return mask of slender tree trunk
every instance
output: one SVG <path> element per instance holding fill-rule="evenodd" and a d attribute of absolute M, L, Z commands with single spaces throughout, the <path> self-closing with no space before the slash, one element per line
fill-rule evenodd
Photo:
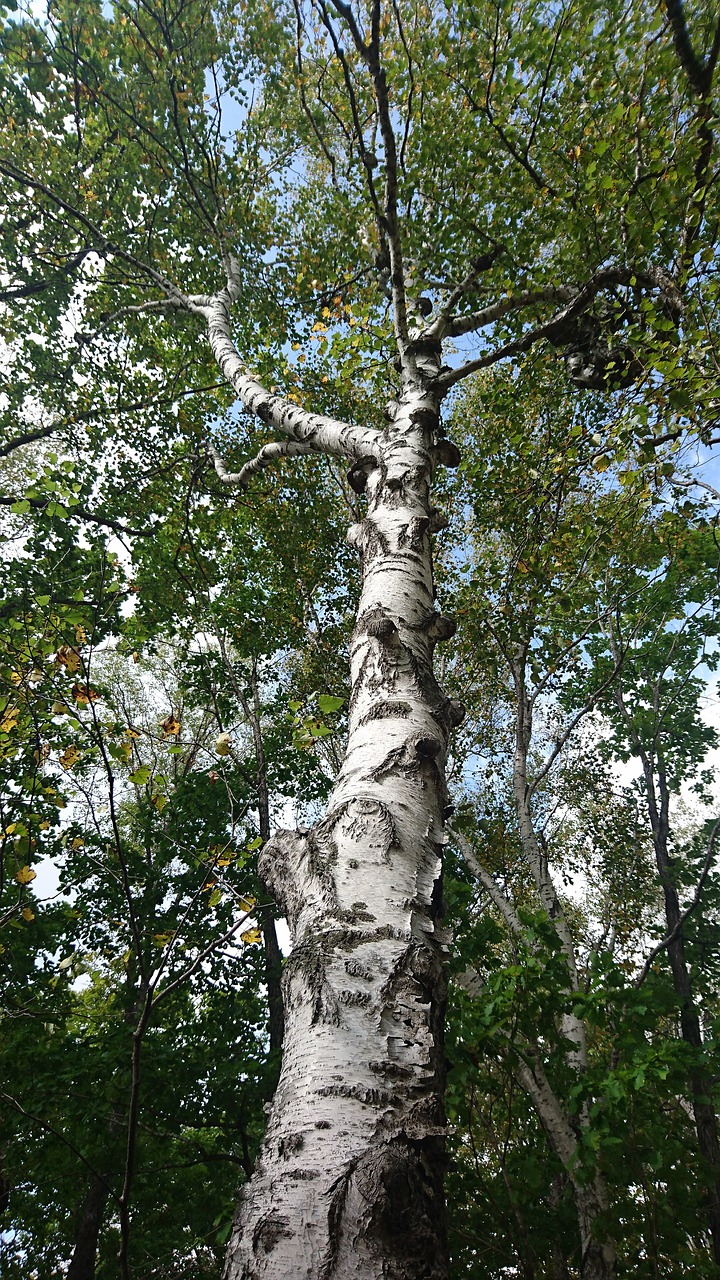
<path fill-rule="evenodd" d="M 608 1208 L 607 1193 L 604 1179 L 599 1175 L 589 1184 L 573 1183 L 580 1227 L 581 1245 L 581 1280 L 615 1280 L 617 1259 L 614 1240 L 605 1233 L 598 1233 L 598 1225 Z"/>
<path fill-rule="evenodd" d="M 669 831 L 669 796 L 663 768 L 659 765 L 659 784 L 660 802 L 658 806 L 653 778 L 650 773 L 648 793 L 656 863 L 663 890 L 667 931 L 672 940 L 667 948 L 674 989 L 679 1002 L 680 1029 L 683 1040 L 700 1054 L 703 1048 L 701 1021 L 693 996 L 692 981 L 686 958 L 682 929 L 680 901 L 675 883 L 668 849 Z M 692 1110 L 700 1152 L 707 1170 L 704 1178 L 708 1220 L 715 1264 L 720 1265 L 720 1144 L 716 1111 L 712 1099 L 712 1083 L 698 1065 L 690 1070 L 689 1077 Z M 649 770 L 642 761 L 647 783 Z"/>
<path fill-rule="evenodd" d="M 462 713 L 441 692 L 432 673 L 433 646 L 455 628 L 435 613 L 430 540 L 432 441 L 439 415 L 429 379 L 408 384 L 380 443 L 379 460 L 356 464 L 354 480 L 367 473 L 368 514 L 348 535 L 363 557 L 362 595 L 351 650 L 352 689 L 347 752 L 324 819 L 308 831 L 278 832 L 262 851 L 261 872 L 287 917 L 293 945 L 283 976 L 286 1029 L 282 1070 L 261 1158 L 240 1204 L 228 1255 L 226 1280 L 326 1280 L 352 1276 L 354 1280 L 446 1280 L 447 1257 L 442 1186 L 445 1144 L 443 1021 L 446 982 L 444 936 L 440 927 L 445 755 L 448 731 Z M 435 373 L 437 354 L 427 356 Z"/>
<path fill-rule="evenodd" d="M 579 1225 L 581 1248 L 581 1275 L 584 1280 L 614 1280 L 616 1273 L 616 1249 L 612 1235 L 598 1227 L 608 1207 L 608 1195 L 604 1175 L 597 1170 L 591 1183 L 578 1179 L 576 1135 L 572 1123 L 586 1129 L 590 1123 L 589 1108 L 585 1105 L 574 1123 L 552 1089 L 541 1065 L 537 1061 L 532 1070 L 527 1066 L 520 1069 L 520 1078 L 533 1102 L 555 1152 L 563 1163 L 571 1181 Z M 513 777 L 515 803 L 522 846 L 542 905 L 548 915 L 558 939 L 567 969 L 567 991 L 579 991 L 579 978 L 574 942 L 548 866 L 546 854 L 534 828 L 527 768 L 527 757 L 532 735 L 532 707 L 526 691 L 524 650 L 517 657 L 513 668 L 516 698 L 516 736 Z M 570 1043 L 565 1055 L 567 1068 L 579 1078 L 586 1073 L 588 1065 L 587 1040 L 583 1020 L 567 1012 L 562 1019 L 562 1035 Z"/>
<path fill-rule="evenodd" d="M 626 724 L 631 743 L 643 770 L 656 865 L 663 892 L 667 933 L 671 940 L 667 947 L 674 988 L 679 1004 L 681 1037 L 699 1054 L 703 1047 L 701 1022 L 693 994 L 691 974 L 686 960 L 682 926 L 682 914 L 669 851 L 670 825 L 670 796 L 664 759 L 660 753 L 656 757 L 645 749 L 626 704 L 622 685 L 619 681 L 615 691 L 616 704 Z M 714 1262 L 720 1268 L 720 1139 L 717 1114 L 713 1103 L 711 1082 L 699 1065 L 689 1071 L 691 1103 L 699 1150 L 705 1164 L 701 1176 L 704 1183 L 707 1212 Z M 614 660 L 619 669 L 622 654 L 615 632 L 609 627 L 607 634 Z M 654 714 L 659 715 L 659 684 L 655 689 Z"/>
<path fill-rule="evenodd" d="M 284 1014 L 281 985 L 282 971 L 282 957 L 277 937 L 275 918 L 272 906 L 268 905 L 262 909 L 261 917 L 265 962 L 265 977 L 268 994 L 269 1020 L 269 1046 L 271 1051 L 281 1049 L 284 1037 Z M 257 666 L 253 659 L 252 674 L 252 709 L 249 708 L 256 759 L 259 827 L 261 838 L 265 844 L 271 835 L 267 772 L 261 721 Z"/>
<path fill-rule="evenodd" d="M 95 1280 L 97 1245 L 109 1192 L 107 1184 L 101 1178 L 93 1177 L 78 1211 L 74 1250 L 65 1280 Z"/>

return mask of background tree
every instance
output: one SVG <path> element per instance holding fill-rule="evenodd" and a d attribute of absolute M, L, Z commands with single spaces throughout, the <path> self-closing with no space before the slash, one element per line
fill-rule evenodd
<path fill-rule="evenodd" d="M 567 394 L 546 381 L 537 361 L 517 378 L 488 377 L 461 406 L 487 443 L 465 467 L 472 510 L 470 563 L 448 571 L 457 576 L 465 624 L 460 680 L 477 707 L 470 750 L 486 762 L 464 822 L 474 823 L 473 837 L 456 837 L 495 920 L 472 923 L 473 967 L 462 981 L 479 1003 L 463 1036 L 461 1059 L 477 1053 L 472 1036 L 491 1044 L 535 1107 L 578 1213 L 583 1273 L 615 1273 L 615 1240 L 620 1240 L 618 1266 L 711 1268 L 702 1221 L 714 1255 L 715 1109 L 707 1067 L 714 1053 L 710 1017 L 705 1045 L 695 1000 L 716 1002 L 702 970 L 671 957 L 672 984 L 661 963 L 696 911 L 701 934 L 712 917 L 715 822 L 691 835 L 681 789 L 691 781 L 702 796 L 709 777 L 702 764 L 717 735 L 700 719 L 702 692 L 716 663 L 717 597 L 715 529 L 702 502 L 689 500 L 678 458 L 674 485 L 628 456 L 612 475 L 592 415 L 604 406 L 584 404 L 581 419 Z M 695 1149 L 704 1187 L 690 1212 L 685 1189 L 666 1217 L 653 1186 L 667 1174 L 663 1156 L 680 1133 Z M 644 1265 L 627 1226 L 638 1184 L 653 1205 L 652 1238 Z M 657 785 L 647 756 L 659 761 L 665 823 L 674 830 L 672 864 L 657 851 Z M 526 1267 L 556 1267 L 551 1245 L 527 1244 Z M 629 787 L 619 772 L 634 752 L 647 758 L 642 775 Z M 638 1089 L 649 1089 L 663 1121 L 640 1119 Z M 630 1152 L 621 1142 L 623 1127 L 641 1124 L 644 1136 Z M 586 887 L 580 899 L 565 890 L 579 874 Z M 696 1132 L 686 1133 L 689 1112 Z"/>

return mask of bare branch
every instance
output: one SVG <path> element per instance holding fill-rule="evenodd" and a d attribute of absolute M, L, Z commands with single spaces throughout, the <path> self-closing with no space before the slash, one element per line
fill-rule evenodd
<path fill-rule="evenodd" d="M 229 472 L 223 459 L 213 445 L 209 445 L 208 452 L 213 461 L 216 473 L 224 484 L 242 489 L 255 474 L 282 457 L 306 456 L 320 452 L 313 448 L 312 444 L 293 441 L 270 442 L 262 447 L 254 459 L 247 461 L 237 474 Z"/>
<path fill-rule="evenodd" d="M 213 297 L 201 311 L 207 321 L 208 339 L 214 356 L 223 375 L 236 392 L 247 411 L 255 415 L 290 439 L 309 446 L 315 452 L 350 458 L 376 456 L 378 447 L 378 433 L 326 416 L 309 412 L 293 402 L 268 390 L 246 371 L 232 338 L 230 308 L 239 293 L 240 286 L 237 278 L 229 287 Z"/>

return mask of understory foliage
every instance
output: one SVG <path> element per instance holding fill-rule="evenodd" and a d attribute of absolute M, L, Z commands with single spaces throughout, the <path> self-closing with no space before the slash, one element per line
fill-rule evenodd
<path fill-rule="evenodd" d="M 265 422 L 245 411 L 218 369 L 193 310 L 233 265 L 233 337 L 252 373 L 288 403 L 379 431 L 398 387 L 393 361 L 390 270 L 377 213 L 390 162 L 349 23 L 378 21 L 398 149 L 396 180 L 410 306 L 421 315 L 461 302 L 438 449 L 455 441 L 463 463 L 436 476 L 435 500 L 449 520 L 436 537 L 437 605 L 459 625 L 442 658 L 442 681 L 467 710 L 449 759 L 450 833 L 443 870 L 446 917 L 453 934 L 448 1022 L 449 1215 L 453 1276 L 577 1280 L 583 1273 L 582 1215 L 614 1257 L 609 1277 L 720 1276 L 720 1153 L 717 1149 L 720 887 L 717 871 L 716 698 L 720 596 L 715 447 L 718 421 L 717 16 L 712 5 L 465 2 L 362 5 L 59 0 L 42 15 L 0 0 L 0 520 L 0 1095 L 0 1269 L 7 1280 L 219 1277 L 239 1187 L 250 1178 L 278 1075 L 282 1035 L 275 908 L 256 871 L 271 826 L 310 825 L 321 811 L 342 758 L 349 695 L 347 654 L 360 585 L 356 554 L 344 537 L 365 502 L 338 458 L 288 456 L 241 488 L 225 488 L 215 453 L 237 468 L 269 442 Z"/>

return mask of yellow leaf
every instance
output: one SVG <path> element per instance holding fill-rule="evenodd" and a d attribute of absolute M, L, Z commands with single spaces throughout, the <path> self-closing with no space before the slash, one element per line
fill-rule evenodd
<path fill-rule="evenodd" d="M 35 918 L 35 913 L 28 907 L 24 907 L 21 913 L 22 918 L 28 921 L 33 921 Z"/>
<path fill-rule="evenodd" d="M 230 735 L 227 733 L 221 733 L 215 741 L 215 751 L 218 756 L 226 756 L 230 754 Z"/>
<path fill-rule="evenodd" d="M 78 624 L 75 629 L 75 634 L 76 640 L 78 644 L 83 644 L 87 642 L 87 637 L 84 628 Z"/>
<path fill-rule="evenodd" d="M 32 882 L 36 877 L 36 872 L 26 865 L 24 866 L 16 873 L 15 878 L 18 883 L 22 885 L 26 885 Z"/>
<path fill-rule="evenodd" d="M 240 941 L 246 945 L 253 945 L 259 943 L 262 938 L 262 934 L 259 928 L 255 927 L 244 931 L 240 936 Z"/>
<path fill-rule="evenodd" d="M 19 709 L 14 708 L 6 713 L 0 723 L 0 732 L 4 733 L 8 733 L 17 727 L 17 723 L 19 715 Z"/>
<path fill-rule="evenodd" d="M 161 723 L 161 728 L 165 737 L 172 736 L 177 736 L 180 732 L 181 726 L 179 722 L 172 713 Z"/>
<path fill-rule="evenodd" d="M 75 701 L 81 706 L 96 702 L 100 696 L 90 685 L 77 683 L 73 685 L 71 692 Z"/>
<path fill-rule="evenodd" d="M 81 660 L 78 652 L 66 645 L 62 645 L 57 652 L 55 662 L 61 666 L 65 666 L 70 674 L 73 674 L 79 670 Z"/>
<path fill-rule="evenodd" d="M 60 763 L 65 770 L 71 769 L 80 757 L 80 753 L 75 745 L 70 744 L 60 756 Z"/>

